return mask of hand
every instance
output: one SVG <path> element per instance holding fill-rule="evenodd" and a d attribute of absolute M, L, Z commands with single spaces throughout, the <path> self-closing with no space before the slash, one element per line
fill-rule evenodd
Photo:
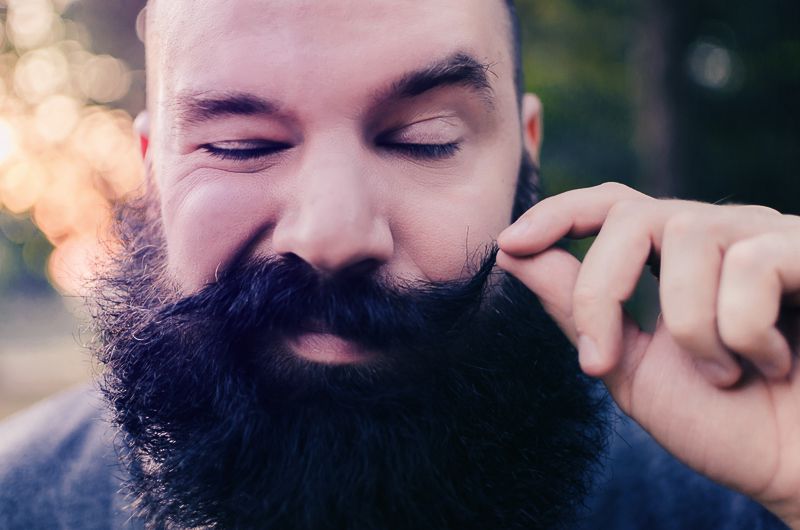
<path fill-rule="evenodd" d="M 685 201 L 653 199 L 622 185 L 611 183 L 554 196 L 537 204 L 499 237 L 498 265 L 522 281 L 539 296 L 545 308 L 579 350 L 581 367 L 587 374 L 602 378 L 620 407 L 675 456 L 700 473 L 754 498 L 795 528 L 800 528 L 800 375 L 793 359 L 798 349 L 800 317 L 800 218 L 753 206 L 719 206 Z M 662 313 L 654 333 L 646 333 L 623 311 L 622 303 L 629 299 L 651 254 L 660 258 L 660 297 Z M 563 237 L 581 238 L 598 235 L 582 263 L 553 245 Z"/>

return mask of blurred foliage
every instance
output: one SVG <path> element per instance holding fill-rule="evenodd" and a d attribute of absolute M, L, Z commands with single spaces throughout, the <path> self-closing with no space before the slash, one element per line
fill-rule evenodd
<path fill-rule="evenodd" d="M 678 130 L 676 136 L 678 166 L 682 173 L 682 190 L 702 200 L 713 201 L 729 196 L 733 201 L 766 204 L 785 212 L 800 213 L 800 71 L 800 3 L 795 0 L 766 0 L 761 2 L 729 1 L 681 2 L 680 14 L 675 23 L 675 57 L 671 64 L 668 89 L 675 102 Z M 731 72 L 730 78 L 720 77 L 716 70 L 727 64 Z"/>
<path fill-rule="evenodd" d="M 800 213 L 800 2 L 793 0 L 697 0 L 692 2 L 668 0 L 518 0 L 526 41 L 525 64 L 528 88 L 540 95 L 545 107 L 545 139 L 542 163 L 545 188 L 552 193 L 611 180 L 622 181 L 650 193 L 709 201 L 766 204 L 788 213 Z"/>
<path fill-rule="evenodd" d="M 697 0 L 693 2 L 661 0 L 517 0 L 523 24 L 527 86 L 541 97 L 545 110 L 545 140 L 542 158 L 544 185 L 549 194 L 614 179 L 661 196 L 766 204 L 790 213 L 800 213 L 800 24 L 800 3 L 795 0 Z M 134 31 L 134 18 L 144 3 L 140 0 L 0 0 L 0 290 L 45 288 L 45 270 L 68 285 L 64 271 L 77 266 L 106 219 L 106 206 L 139 181 L 135 140 L 129 131 L 132 115 L 143 107 L 143 51 Z"/>
<path fill-rule="evenodd" d="M 632 12 L 628 3 L 619 1 L 593 2 L 573 0 L 518 0 L 518 8 L 523 25 L 524 47 L 524 65 L 527 87 L 542 99 L 545 119 L 542 167 L 545 188 L 551 194 L 612 179 L 633 185 L 637 161 L 632 142 L 634 110 L 631 99 L 630 71 L 626 58 L 631 45 Z"/>

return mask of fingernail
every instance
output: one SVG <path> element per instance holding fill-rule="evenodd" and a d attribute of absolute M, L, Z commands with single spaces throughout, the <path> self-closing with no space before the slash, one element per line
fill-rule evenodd
<path fill-rule="evenodd" d="M 530 223 L 527 219 L 520 219 L 502 232 L 500 236 L 504 239 L 517 239 L 523 237 L 527 234 Z"/>
<path fill-rule="evenodd" d="M 582 369 L 586 372 L 592 372 L 594 368 L 599 367 L 602 363 L 600 352 L 595 342 L 589 337 L 585 335 L 580 335 L 578 342 L 579 358 Z"/>
<path fill-rule="evenodd" d="M 725 385 L 730 383 L 730 370 L 726 367 L 716 361 L 704 359 L 697 359 L 695 363 L 697 370 L 709 381 L 716 385 Z"/>

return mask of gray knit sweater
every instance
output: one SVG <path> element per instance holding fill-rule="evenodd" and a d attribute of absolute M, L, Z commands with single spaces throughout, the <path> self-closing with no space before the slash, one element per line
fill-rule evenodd
<path fill-rule="evenodd" d="M 125 498 L 119 492 L 123 473 L 114 449 L 112 429 L 106 419 L 104 407 L 96 391 L 90 388 L 79 388 L 52 398 L 14 416 L 0 425 L 0 530 L 46 530 L 69 529 L 87 530 L 143 528 L 141 521 L 133 520 L 125 508 Z M 587 501 L 587 510 L 579 527 L 583 529 L 626 530 L 745 529 L 750 530 L 783 529 L 784 525 L 756 503 L 714 484 L 680 464 L 656 444 L 629 419 L 619 418 L 604 475 L 598 478 L 596 491 Z"/>

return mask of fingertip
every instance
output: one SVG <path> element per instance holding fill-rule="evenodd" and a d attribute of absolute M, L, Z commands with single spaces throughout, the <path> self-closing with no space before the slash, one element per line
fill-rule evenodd
<path fill-rule="evenodd" d="M 783 380 L 787 380 L 792 369 L 792 360 L 790 356 L 788 359 L 783 359 L 782 362 L 773 359 L 759 363 L 758 368 L 762 373 L 763 375 L 769 379 L 777 381 Z"/>
<path fill-rule="evenodd" d="M 521 257 L 531 256 L 546 250 L 556 242 L 561 237 L 557 230 L 552 229 L 547 225 L 543 225 L 542 221 L 528 213 L 500 233 L 497 238 L 498 247 L 510 254 Z"/>
<path fill-rule="evenodd" d="M 755 332 L 746 333 L 740 332 L 740 336 L 735 336 L 728 330 L 726 334 L 728 339 L 725 343 L 730 350 L 735 352 L 750 363 L 763 377 L 771 381 L 784 381 L 788 379 L 793 367 L 793 350 L 786 338 L 777 328 L 773 327 L 761 333 Z M 732 337 L 738 340 L 731 340 Z"/>
<path fill-rule="evenodd" d="M 722 364 L 716 360 L 706 359 L 695 359 L 695 366 L 697 370 L 708 382 L 717 387 L 722 388 L 728 388 L 736 384 L 742 376 L 742 368 L 737 364 L 730 366 Z"/>
<path fill-rule="evenodd" d="M 497 254 L 495 262 L 498 267 L 514 275 L 519 273 L 529 277 L 531 267 L 534 263 L 538 263 L 538 258 L 544 254 L 530 255 L 517 255 L 502 248 L 501 247 Z"/>
<path fill-rule="evenodd" d="M 613 368 L 613 364 L 608 356 L 602 353 L 594 340 L 586 335 L 579 335 L 578 342 L 579 360 L 581 368 L 585 374 L 594 377 L 602 377 L 608 374 Z"/>
<path fill-rule="evenodd" d="M 505 251 L 502 248 L 498 251 L 495 262 L 498 267 L 508 272 L 512 272 L 517 261 L 517 259 L 510 255 Z"/>
<path fill-rule="evenodd" d="M 530 224 L 529 220 L 523 216 L 510 226 L 501 232 L 498 238 L 498 242 L 501 246 L 505 244 L 510 244 L 516 241 L 518 241 L 524 238 L 528 235 Z"/>
<path fill-rule="evenodd" d="M 542 250 L 541 245 L 530 237 L 525 236 L 507 235 L 505 231 L 498 236 L 497 241 L 498 247 L 503 251 L 510 255 L 520 257 L 532 256 Z"/>
<path fill-rule="evenodd" d="M 771 354 L 760 359 L 756 363 L 760 371 L 768 378 L 772 380 L 787 380 L 793 368 L 793 350 L 786 338 L 778 329 L 772 328 L 768 334 L 768 338 L 763 341 L 769 346 L 768 350 Z"/>

